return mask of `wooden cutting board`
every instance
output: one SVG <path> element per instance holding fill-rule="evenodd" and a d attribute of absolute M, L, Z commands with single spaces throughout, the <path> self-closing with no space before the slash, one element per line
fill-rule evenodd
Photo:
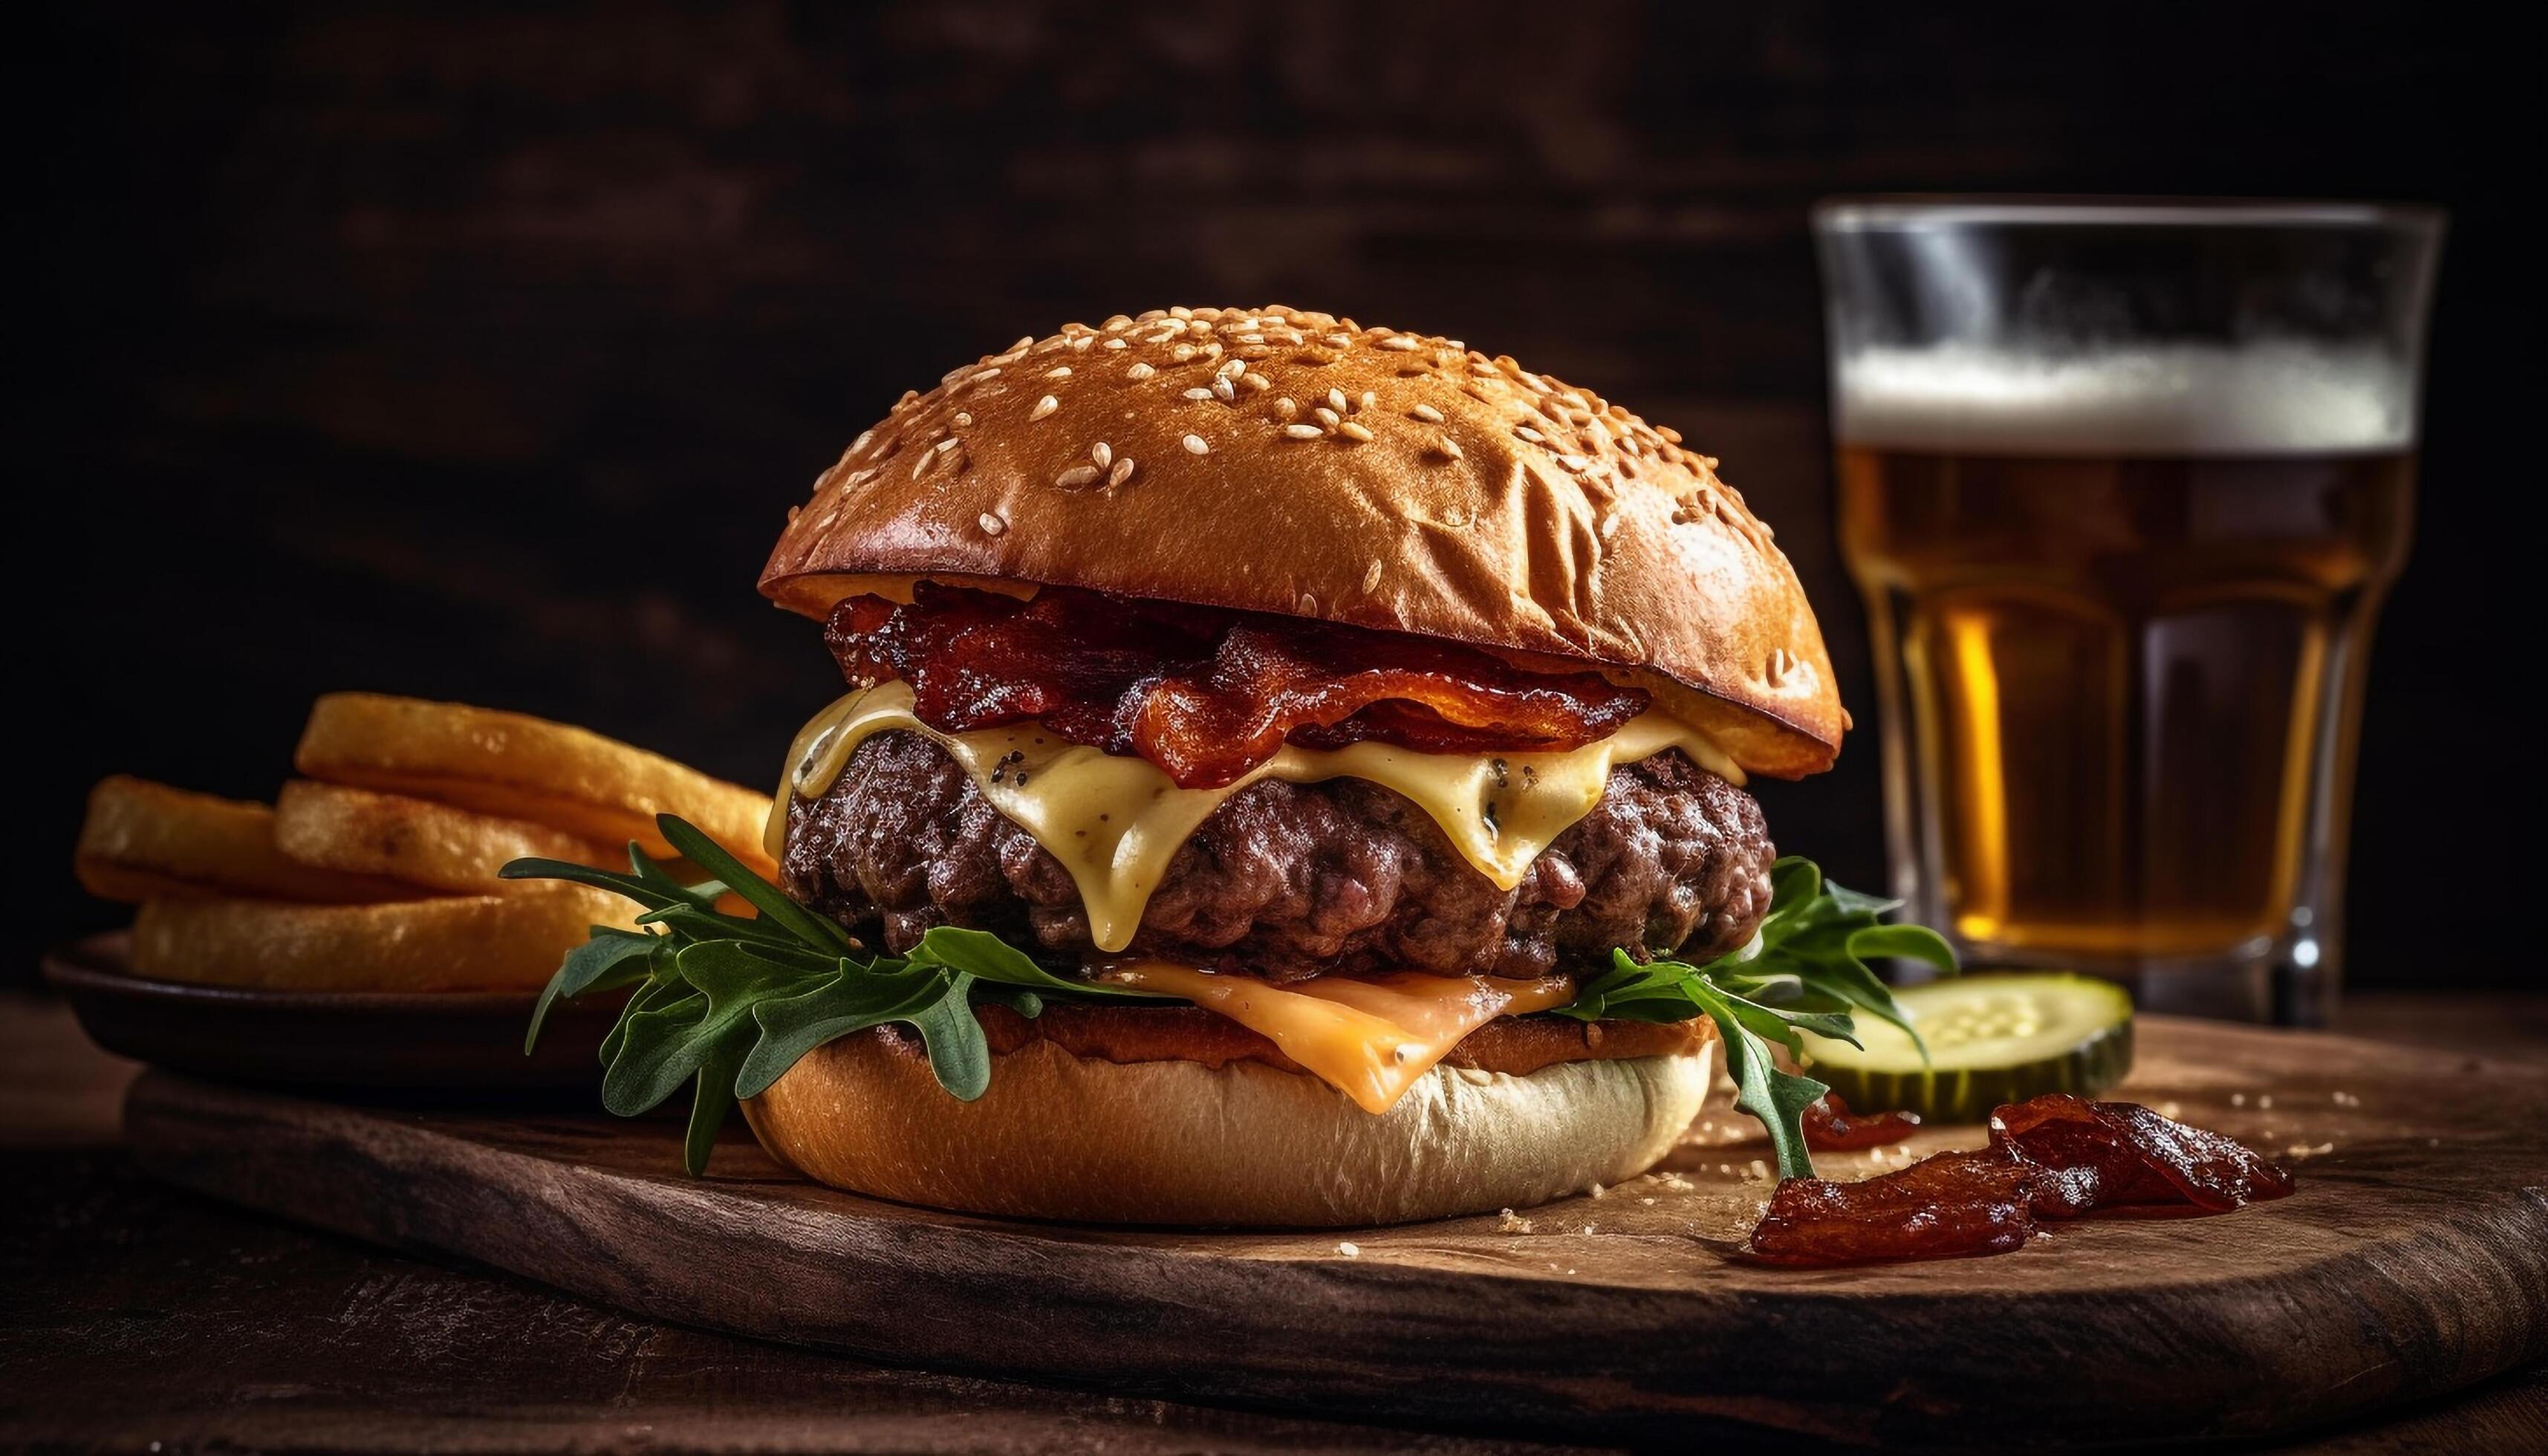
<path fill-rule="evenodd" d="M 681 1175 L 676 1123 L 355 1108 L 149 1074 L 131 1093 L 127 1134 L 142 1166 L 177 1183 L 365 1239 L 468 1257 L 645 1315 L 915 1366 L 1000 1372 L 1120 1391 L 1591 1439 L 1699 1439 L 1774 1427 L 1858 1442 L 2104 1442 L 2260 1435 L 2456 1388 L 2548 1352 L 2548 1065 L 2151 1018 L 2128 1096 L 2244 1139 L 2297 1167 L 2299 1193 L 2229 1217 L 2071 1224 L 2020 1254 L 1937 1263 L 1803 1272 L 1746 1264 L 1737 1251 L 1770 1187 L 1743 1119 L 1711 1112 L 1659 1174 L 1525 1213 L 1345 1233 L 1165 1231 L 1068 1227 L 968 1218 L 860 1199 L 793 1180 L 742 1137 L 730 1137 L 705 1181 Z M 1926 1133 L 1902 1151 L 1825 1156 L 1826 1172 L 1855 1174 L 1982 1138 L 1969 1127 Z"/>

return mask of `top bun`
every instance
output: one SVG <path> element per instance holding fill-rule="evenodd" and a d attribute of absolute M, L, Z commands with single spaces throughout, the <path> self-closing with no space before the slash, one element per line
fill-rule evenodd
<path fill-rule="evenodd" d="M 792 515 L 761 578 L 761 591 L 782 605 L 820 618 L 844 596 L 916 576 L 979 584 L 1045 584 L 1396 630 L 1475 644 L 1546 669 L 1591 667 L 1644 688 L 1712 735 L 1746 772 L 1792 777 L 1830 767 L 1847 724 L 1817 624 L 1792 568 L 1711 460 L 1613 403 L 1450 340 L 1275 308 L 1159 310 L 1019 342 L 899 401 L 884 421 L 861 435 Z"/>

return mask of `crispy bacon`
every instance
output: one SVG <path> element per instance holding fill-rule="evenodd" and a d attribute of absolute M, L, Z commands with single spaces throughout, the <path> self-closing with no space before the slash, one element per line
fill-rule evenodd
<path fill-rule="evenodd" d="M 2008 1252 L 2032 1238 L 2039 1219 L 2069 1219 L 2111 1209 L 2175 1208 L 2198 1214 L 2230 1212 L 2249 1202 L 2286 1197 L 2296 1186 L 2290 1174 L 2230 1138 L 2172 1121 L 2138 1104 L 2096 1102 L 2057 1092 L 1997 1109 L 1990 1122 L 1992 1147 L 1979 1151 L 1942 1153 L 1891 1173 L 1855 1183 L 1806 1178 L 1782 1180 L 1752 1237 L 1752 1253 L 1767 1262 L 1808 1266 Z"/>
<path fill-rule="evenodd" d="M 1801 1129 L 1808 1146 L 1814 1150 L 1860 1150 L 1901 1141 L 1919 1129 L 1923 1119 L 1917 1114 L 1904 1111 L 1854 1113 L 1840 1093 L 1827 1091 L 1824 1096 L 1805 1108 Z"/>
<path fill-rule="evenodd" d="M 2291 1175 L 2232 1138 L 2176 1122 L 2138 1104 L 2088 1101 L 2065 1094 L 2049 1094 L 1996 1110 L 1990 1122 L 1991 1144 L 2035 1173 L 2037 1212 L 2057 1218 L 2114 1207 L 2189 1205 L 2205 1212 L 2230 1212 L 2255 1200 L 2285 1197 L 2295 1186 Z"/>
<path fill-rule="evenodd" d="M 943 732 L 960 732 L 1034 719 L 1057 737 L 1150 760 L 1184 787 L 1215 787 L 1237 780 L 1289 742 L 1321 749 L 1372 739 L 1428 753 L 1568 751 L 1606 737 L 1647 706 L 1648 693 L 1612 684 L 1594 674 L 1544 675 L 1522 671 L 1480 651 L 1423 638 L 1305 620 L 1119 598 L 1069 589 L 1047 588 L 1029 600 L 921 583 L 909 606 L 872 596 L 849 597 L 831 615 L 826 640 L 854 683 L 900 678 L 913 688 L 916 716 Z"/>
<path fill-rule="evenodd" d="M 1765 1262 L 1811 1265 L 1949 1257 L 2009 1251 L 2024 1245 L 2034 1232 L 2028 1171 L 1997 1151 L 1941 1153 L 1889 1174 L 1853 1183 L 1813 1178 L 1781 1180 L 1751 1241 L 1754 1255 Z"/>

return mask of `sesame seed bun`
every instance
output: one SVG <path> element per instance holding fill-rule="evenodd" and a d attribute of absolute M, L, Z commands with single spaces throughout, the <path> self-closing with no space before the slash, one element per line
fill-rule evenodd
<path fill-rule="evenodd" d="M 818 1046 L 743 1109 L 760 1141 L 780 1161 L 819 1181 L 874 1197 L 975 1213 L 1106 1223 L 1263 1227 L 1356 1227 L 1518 1209 L 1646 1172 L 1664 1156 L 1704 1104 L 1719 1046 L 1711 1035 L 1682 1053 L 1559 1061 L 1519 1075 L 1439 1064 L 1386 1113 L 1369 1115 L 1324 1081 L 1252 1059 L 1114 1061 L 1075 1053 L 1041 1038 L 996 1054 L 987 1092 L 969 1104 L 946 1095 L 913 1038 L 870 1030 Z"/>
<path fill-rule="evenodd" d="M 1284 309 L 1158 311 L 1019 342 L 904 399 L 823 475 L 776 544 L 760 585 L 779 604 L 820 618 L 843 596 L 908 578 L 1053 585 L 1417 633 L 1497 650 L 1529 667 L 1595 668 L 1640 687 L 1712 735 L 1745 772 L 1794 777 L 1830 767 L 1848 724 L 1817 624 L 1790 564 L 1708 459 L 1615 404 L 1451 341 Z"/>

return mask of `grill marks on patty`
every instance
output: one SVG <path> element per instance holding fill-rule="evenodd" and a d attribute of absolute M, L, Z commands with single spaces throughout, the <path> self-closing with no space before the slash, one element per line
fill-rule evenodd
<path fill-rule="evenodd" d="M 1671 751 L 1613 770 L 1603 799 L 1535 862 L 1516 890 L 1503 892 L 1460 856 L 1425 812 L 1394 791 L 1351 777 L 1305 785 L 1265 779 L 1229 797 L 1179 851 L 1146 907 L 1130 953 L 1286 979 L 1403 970 L 1522 977 L 1604 965 L 1617 946 L 1702 960 L 1744 945 L 1768 910 L 1773 850 L 1757 803 L 1742 790 Z M 1075 882 L 1028 832 L 997 812 L 941 747 L 917 734 L 889 731 L 864 742 L 825 795 L 791 802 L 782 870 L 791 895 L 901 952 L 938 924 L 981 928 L 1073 959 L 1093 948 Z"/>

